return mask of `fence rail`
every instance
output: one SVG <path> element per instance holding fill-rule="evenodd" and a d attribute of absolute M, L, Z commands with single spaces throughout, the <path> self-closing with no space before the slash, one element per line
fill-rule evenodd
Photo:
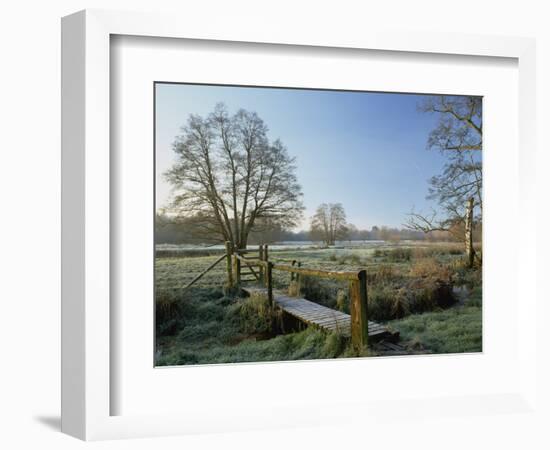
<path fill-rule="evenodd" d="M 345 271 L 330 271 L 318 269 L 313 269 L 298 267 L 290 265 L 278 264 L 275 263 L 273 267 L 275 271 L 276 270 L 294 273 L 306 276 L 313 276 L 338 280 L 354 281 L 359 279 L 359 272 Z"/>
<path fill-rule="evenodd" d="M 182 289 L 184 291 L 190 287 L 196 282 L 201 279 L 204 275 L 212 269 L 219 263 L 224 259 L 226 258 L 226 254 L 223 254 L 213 263 L 206 269 L 197 276 Z"/>

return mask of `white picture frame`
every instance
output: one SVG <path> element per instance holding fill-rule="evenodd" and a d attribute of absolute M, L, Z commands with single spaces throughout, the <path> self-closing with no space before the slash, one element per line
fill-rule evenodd
<path fill-rule="evenodd" d="M 523 219 L 523 226 L 535 228 L 535 210 L 532 179 L 535 169 L 535 44 L 532 39 L 431 33 L 424 34 L 353 30 L 339 34 L 260 30 L 227 24 L 209 28 L 185 18 L 167 15 L 88 10 L 65 17 L 62 23 L 62 107 L 62 172 L 62 430 L 71 435 L 88 440 L 254 429 L 339 421 L 365 420 L 379 414 L 391 417 L 392 402 L 352 402 L 343 409 L 341 403 L 335 403 L 333 411 L 318 410 L 315 405 L 287 408 L 280 404 L 272 414 L 251 414 L 220 403 L 220 414 L 142 414 L 113 416 L 111 401 L 113 387 L 110 369 L 112 324 L 110 318 L 111 274 L 110 270 L 111 242 L 110 180 L 115 177 L 110 168 L 110 39 L 112 35 L 156 37 L 252 43 L 298 45 L 304 47 L 326 47 L 334 49 L 362 49 L 420 54 L 438 54 L 512 58 L 518 61 L 519 87 L 519 162 L 518 207 Z M 536 354 L 531 346 L 518 345 L 521 364 L 516 390 L 498 395 L 430 399 L 443 415 L 496 414 L 504 407 L 518 413 L 537 411 Z M 537 342 L 533 315 L 536 310 L 536 295 L 526 295 L 518 314 L 517 323 L 522 342 Z M 532 280 L 535 272 L 529 264 L 534 264 L 536 244 L 535 236 L 527 235 L 517 247 L 517 261 L 531 261 L 517 266 L 519 280 Z M 421 407 L 412 400 L 405 406 L 413 415 Z M 224 420 L 229 412 L 234 411 L 231 420 Z"/>

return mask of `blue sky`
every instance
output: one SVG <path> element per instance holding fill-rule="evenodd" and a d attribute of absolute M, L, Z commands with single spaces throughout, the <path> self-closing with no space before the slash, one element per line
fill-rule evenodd
<path fill-rule="evenodd" d="M 280 138 L 287 148 L 289 153 L 297 159 L 297 176 L 303 190 L 306 209 L 304 222 L 300 228 L 306 229 L 316 207 L 323 202 L 339 202 L 343 204 L 349 221 L 360 228 L 370 228 L 374 225 L 401 226 L 413 206 L 418 210 L 427 210 L 431 204 L 425 200 L 429 177 L 440 172 L 446 158 L 438 152 L 426 149 L 427 136 L 437 121 L 436 116 L 417 111 L 417 105 L 422 99 L 423 95 L 308 90 L 166 84 L 156 84 L 156 119 L 157 207 L 162 207 L 170 198 L 170 187 L 161 176 L 175 160 L 171 145 L 190 114 L 208 115 L 217 102 L 224 102 L 231 114 L 242 108 L 257 112 L 269 128 L 268 136 L 272 139 Z"/>

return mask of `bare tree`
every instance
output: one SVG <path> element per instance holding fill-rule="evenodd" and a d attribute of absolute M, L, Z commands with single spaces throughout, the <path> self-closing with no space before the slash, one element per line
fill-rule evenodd
<path fill-rule="evenodd" d="M 324 204 L 319 205 L 314 215 L 311 220 L 311 235 L 322 240 L 328 246 L 335 244 L 336 240 L 345 238 L 348 233 L 348 226 L 346 222 L 346 215 L 343 207 L 341 203 L 331 204 L 322 203 Z"/>
<path fill-rule="evenodd" d="M 258 114 L 241 109 L 234 115 L 229 114 L 224 104 L 219 103 L 211 114 L 206 117 L 191 115 L 173 144 L 173 149 L 177 156 L 176 164 L 164 174 L 172 186 L 174 195 L 170 210 L 180 217 L 196 218 L 195 228 L 201 228 L 205 241 L 230 241 L 236 248 L 245 248 L 251 231 L 266 223 L 287 227 L 294 227 L 301 218 L 303 210 L 301 199 L 302 193 L 295 174 L 295 159 L 290 156 L 280 140 L 269 141 L 267 135 L 268 128 Z"/>
<path fill-rule="evenodd" d="M 450 96 L 430 96 L 418 107 L 421 111 L 438 115 L 438 123 L 429 135 L 427 145 L 428 149 L 436 149 L 446 155 L 448 159 L 441 174 L 432 177 L 429 181 L 429 193 L 427 198 L 436 202 L 438 207 L 428 214 L 411 211 L 406 227 L 427 232 L 446 231 L 464 242 L 469 263 L 471 266 L 475 253 L 471 237 L 474 223 L 481 223 L 483 206 L 482 193 L 482 97 Z"/>

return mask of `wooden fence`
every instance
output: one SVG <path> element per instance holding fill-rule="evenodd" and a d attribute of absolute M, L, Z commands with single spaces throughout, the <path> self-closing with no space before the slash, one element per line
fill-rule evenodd
<path fill-rule="evenodd" d="M 227 277 L 228 286 L 241 285 L 241 273 L 243 266 L 251 270 L 256 267 L 258 271 L 257 281 L 266 286 L 269 304 L 274 306 L 273 282 L 273 270 L 291 273 L 291 281 L 298 283 L 298 291 L 303 276 L 324 278 L 348 282 L 349 288 L 351 327 L 351 338 L 353 346 L 357 348 L 366 348 L 368 341 L 367 292 L 367 277 L 366 270 L 352 271 L 332 271 L 301 267 L 300 263 L 295 260 L 290 260 L 290 264 L 278 263 L 269 260 L 269 245 L 259 245 L 258 257 L 251 256 L 251 251 L 239 249 L 231 249 L 230 243 L 226 243 L 228 272 Z"/>
<path fill-rule="evenodd" d="M 269 304 L 275 306 L 273 287 L 273 270 L 291 273 L 291 281 L 298 283 L 298 293 L 302 276 L 319 277 L 349 282 L 351 326 L 351 338 L 353 346 L 357 348 L 366 348 L 368 340 L 367 295 L 367 281 L 366 270 L 352 271 L 330 271 L 301 267 L 300 261 L 292 260 L 286 260 L 291 264 L 277 263 L 269 260 L 269 245 L 259 245 L 257 257 L 251 250 L 241 249 L 234 249 L 230 242 L 225 242 L 226 253 L 219 258 L 200 274 L 193 279 L 183 290 L 187 289 L 223 260 L 226 259 L 227 285 L 230 288 L 240 287 L 243 281 L 254 281 L 266 287 Z M 248 278 L 243 278 L 243 268 L 247 270 L 245 274 Z"/>

